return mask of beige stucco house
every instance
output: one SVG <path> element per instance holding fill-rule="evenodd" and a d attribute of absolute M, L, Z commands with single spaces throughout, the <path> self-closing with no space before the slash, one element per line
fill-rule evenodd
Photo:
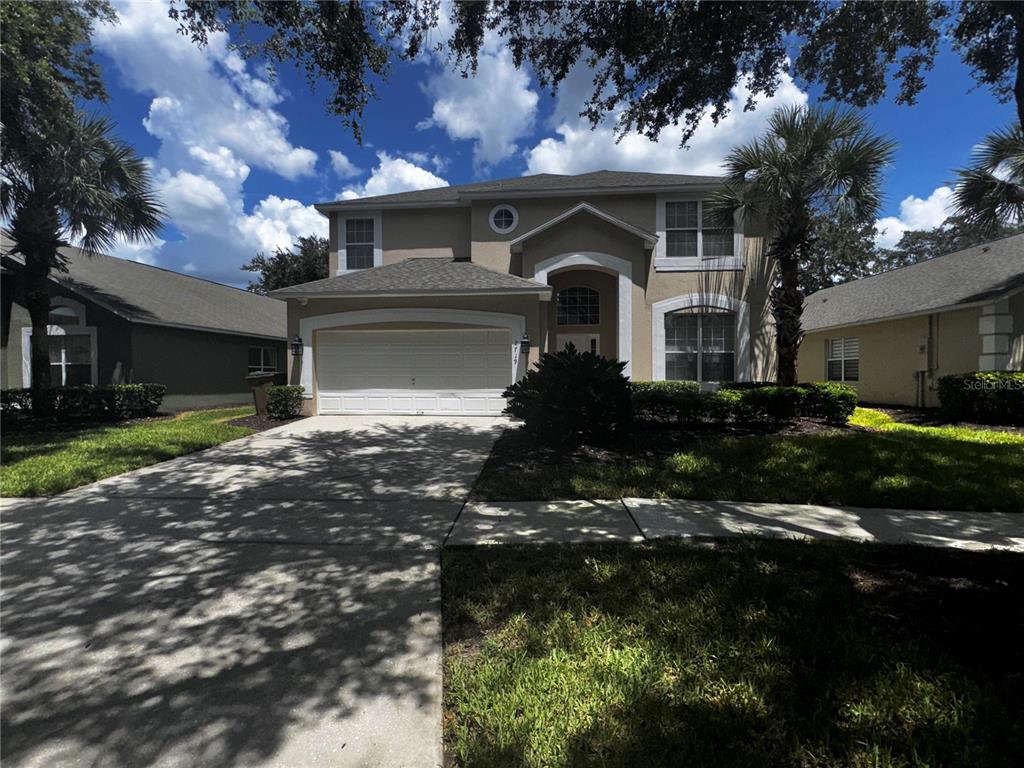
<path fill-rule="evenodd" d="M 817 292 L 806 299 L 803 318 L 804 336 L 799 355 L 799 373 L 802 381 L 829 380 L 846 381 L 857 388 L 862 402 L 927 407 L 938 406 L 937 381 L 943 375 L 976 371 L 1024 371 L 1024 235 L 1015 235 L 912 265 Z"/>
<path fill-rule="evenodd" d="M 703 216 L 703 203 L 721 182 L 715 177 L 603 171 L 579 175 L 547 174 L 326 203 L 316 206 L 330 221 L 330 277 L 272 292 L 288 306 L 288 334 L 292 342 L 289 379 L 305 387 L 307 413 L 496 414 L 504 407 L 501 391 L 522 375 L 541 353 L 570 343 L 626 362 L 626 373 L 636 380 L 687 379 L 708 382 L 762 380 L 774 376 L 773 328 L 767 303 L 769 275 L 760 232 L 709 226 Z"/>

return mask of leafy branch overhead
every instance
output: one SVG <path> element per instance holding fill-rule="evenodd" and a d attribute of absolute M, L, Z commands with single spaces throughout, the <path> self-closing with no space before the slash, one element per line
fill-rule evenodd
<path fill-rule="evenodd" d="M 326 106 L 359 136 L 360 119 L 393 55 L 412 60 L 429 48 L 447 57 L 449 64 L 466 75 L 474 71 L 486 36 L 499 35 L 519 67 L 530 65 L 542 86 L 555 92 L 578 63 L 584 61 L 593 73 L 591 91 L 580 112 L 596 124 L 614 115 L 620 134 L 635 131 L 654 139 L 668 124 L 681 124 L 684 144 L 707 113 L 716 123 L 728 114 L 735 89 L 746 94 L 745 110 L 777 92 L 785 71 L 803 81 L 820 85 L 825 98 L 860 107 L 879 102 L 893 86 L 897 103 L 912 104 L 923 89 L 943 36 L 949 36 L 977 81 L 990 88 L 1001 102 L 1016 98 L 1019 117 L 1024 118 L 1024 4 L 976 2 L 950 4 L 920 0 L 908 2 L 678 2 L 666 3 L 553 1 L 549 2 L 452 2 L 445 20 L 439 0 L 391 0 L 370 4 L 344 2 L 173 0 L 170 14 L 196 43 L 205 44 L 211 31 L 231 28 L 244 56 L 262 55 L 277 63 L 291 61 L 304 70 L 312 83 L 326 81 L 333 90 Z"/>

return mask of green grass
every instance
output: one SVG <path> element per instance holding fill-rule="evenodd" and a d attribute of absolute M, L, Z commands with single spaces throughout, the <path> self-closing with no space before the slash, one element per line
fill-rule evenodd
<path fill-rule="evenodd" d="M 41 432 L 5 433 L 0 451 L 0 496 L 42 496 L 55 494 L 97 480 L 219 444 L 252 433 L 252 429 L 228 425 L 225 421 L 252 415 L 253 408 L 241 407 L 187 412 L 170 419 L 157 419 L 129 424 Z"/>
<path fill-rule="evenodd" d="M 445 739 L 450 763 L 461 766 L 710 766 L 900 768 L 907 766 L 1012 766 L 1024 750 L 1024 558 L 1020 554 L 963 552 L 836 542 L 730 540 L 710 546 L 660 545 L 496 547 L 445 550 L 442 565 L 445 648 Z"/>
<path fill-rule="evenodd" d="M 858 428 L 803 435 L 696 436 L 689 442 L 659 451 L 657 443 L 668 439 L 665 432 L 639 435 L 634 448 L 598 455 L 557 456 L 536 445 L 521 429 L 508 430 L 498 441 L 474 489 L 474 498 L 486 500 L 641 497 L 707 499 L 926 509 L 1024 511 L 1024 435 L 989 430 L 954 427 L 924 427 L 897 423 L 881 412 L 857 408 L 851 423 Z"/>

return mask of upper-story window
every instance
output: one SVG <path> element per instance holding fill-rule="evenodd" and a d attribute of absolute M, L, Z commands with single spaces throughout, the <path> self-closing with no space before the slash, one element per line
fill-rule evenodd
<path fill-rule="evenodd" d="M 515 208 L 507 204 L 501 204 L 493 208 L 489 215 L 489 223 L 491 228 L 495 233 L 502 234 L 508 234 L 515 230 L 518 224 L 518 213 Z"/>
<path fill-rule="evenodd" d="M 557 295 L 556 320 L 557 325 L 600 325 L 600 299 L 598 291 L 591 288 L 575 286 L 560 290 Z"/>
<path fill-rule="evenodd" d="M 370 268 L 374 266 L 375 235 L 375 220 L 371 218 L 350 218 L 345 220 L 345 269 L 352 270 Z"/>
<path fill-rule="evenodd" d="M 738 239 L 734 228 L 711 226 L 710 216 L 705 213 L 705 200 L 660 200 L 658 213 L 660 241 L 656 249 L 655 267 L 662 270 L 741 269 L 742 263 L 738 249 Z"/>

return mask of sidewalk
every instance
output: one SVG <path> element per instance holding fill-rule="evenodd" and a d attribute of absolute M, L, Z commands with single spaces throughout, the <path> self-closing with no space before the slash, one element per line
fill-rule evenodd
<path fill-rule="evenodd" d="M 745 535 L 818 539 L 842 538 L 883 543 L 906 543 L 977 550 L 1000 549 L 1024 552 L 1024 514 L 854 508 L 791 504 L 622 498 L 624 499 L 585 501 L 467 502 L 446 542 L 446 546 L 488 544 L 562 542 L 623 542 L 670 538 L 716 537 Z"/>

